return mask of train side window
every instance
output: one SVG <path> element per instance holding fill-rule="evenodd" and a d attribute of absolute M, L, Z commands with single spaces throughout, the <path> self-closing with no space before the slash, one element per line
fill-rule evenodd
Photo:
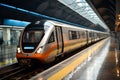
<path fill-rule="evenodd" d="M 48 43 L 51 43 L 55 41 L 54 33 L 53 31 L 49 39 Z"/>
<path fill-rule="evenodd" d="M 81 37 L 81 34 L 79 30 L 78 32 L 78 39 L 82 38 Z"/>
<path fill-rule="evenodd" d="M 89 37 L 92 37 L 92 32 L 89 32 Z"/>
<path fill-rule="evenodd" d="M 82 33 L 82 31 L 80 31 L 79 34 L 80 34 L 80 38 L 83 38 Z"/>
<path fill-rule="evenodd" d="M 77 39 L 80 39 L 80 34 L 78 30 L 77 33 Z"/>
<path fill-rule="evenodd" d="M 75 31 L 69 31 L 69 39 L 72 40 L 77 39 L 77 32 Z"/>
<path fill-rule="evenodd" d="M 71 31 L 67 32 L 69 33 L 69 40 L 73 40 L 72 39 Z"/>
<path fill-rule="evenodd" d="M 83 31 L 81 32 L 82 38 L 85 38 L 85 32 Z"/>

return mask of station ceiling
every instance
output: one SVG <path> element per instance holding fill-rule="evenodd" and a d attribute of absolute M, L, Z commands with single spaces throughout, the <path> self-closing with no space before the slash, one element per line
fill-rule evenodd
<path fill-rule="evenodd" d="M 103 20 L 108 26 L 110 29 L 111 30 L 113 31 L 115 28 L 116 14 L 116 4 L 118 1 L 116 3 L 116 0 L 89 0 L 91 1 L 90 2 L 95 8 Z M 88 1 L 90 1 L 88 0 L 86 0 Z"/>
<path fill-rule="evenodd" d="M 96 29 L 100 30 L 104 30 L 100 25 L 96 25 L 82 16 L 71 9 L 58 1 L 59 0 L 0 0 L 1 5 L 0 6 L 0 17 L 2 18 L 6 18 L 19 20 L 32 22 L 36 20 L 45 19 L 53 19 L 67 21 L 71 23 L 72 23 L 85 26 Z M 108 26 L 110 30 L 114 30 L 115 26 L 115 22 L 116 6 L 116 0 L 86 0 L 91 6 L 95 11 L 102 21 L 104 21 L 107 26 Z"/>

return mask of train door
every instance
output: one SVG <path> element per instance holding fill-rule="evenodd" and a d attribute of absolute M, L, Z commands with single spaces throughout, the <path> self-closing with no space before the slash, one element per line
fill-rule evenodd
<path fill-rule="evenodd" d="M 91 33 L 92 32 L 88 31 L 88 44 L 92 43 L 91 42 Z"/>
<path fill-rule="evenodd" d="M 90 43 L 92 43 L 92 32 L 90 30 L 89 35 Z"/>
<path fill-rule="evenodd" d="M 86 32 L 86 36 L 87 46 L 89 42 L 89 34 L 87 30 Z"/>
<path fill-rule="evenodd" d="M 57 46 L 58 52 L 58 56 L 59 54 L 59 53 L 63 53 L 64 43 L 63 42 L 63 38 L 62 27 L 56 27 L 56 34 L 57 42 L 58 48 Z"/>

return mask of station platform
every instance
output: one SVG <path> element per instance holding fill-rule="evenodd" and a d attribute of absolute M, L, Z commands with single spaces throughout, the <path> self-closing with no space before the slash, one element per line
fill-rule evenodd
<path fill-rule="evenodd" d="M 17 62 L 16 58 L 16 54 L 17 46 L 16 44 L 5 45 L 3 44 L 1 45 L 0 46 L 0 68 L 10 65 L 11 65 Z"/>
<path fill-rule="evenodd" d="M 99 42 L 98 43 L 91 46 L 77 54 L 66 60 L 60 63 L 45 71 L 36 75 L 37 76 L 32 77 L 31 80 L 120 80 L 120 51 L 118 49 L 118 45 L 117 41 L 113 38 L 109 38 L 104 40 L 103 40 Z"/>
<path fill-rule="evenodd" d="M 97 80 L 120 80 L 120 50 L 119 41 L 116 39 L 112 38 L 110 42 L 110 46 L 109 44 L 108 49 L 107 55 L 103 63 L 101 68 L 97 77 Z"/>
<path fill-rule="evenodd" d="M 67 77 L 65 80 L 120 80 L 120 50 L 119 52 L 118 47 L 119 47 L 116 40 L 112 38 L 107 41 L 97 53 L 94 53 L 97 55 L 95 55 L 92 57 L 91 57 L 90 61 L 86 62 L 84 66 L 84 68 L 83 66 L 80 70 L 78 66 L 78 68 L 75 72 L 74 70 L 75 73 L 71 75 L 72 76 L 68 79 Z"/>

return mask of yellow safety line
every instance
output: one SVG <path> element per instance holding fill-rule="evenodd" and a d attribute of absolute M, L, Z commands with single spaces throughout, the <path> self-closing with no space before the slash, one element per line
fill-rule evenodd
<path fill-rule="evenodd" d="M 50 77 L 49 76 L 48 80 L 61 80 L 71 72 L 75 70 L 74 69 L 86 59 L 89 58 L 87 57 L 93 53 L 90 53 L 93 52 L 101 46 L 106 40 L 103 40 L 103 41 L 95 46 L 93 47 L 95 48 L 91 48 L 94 49 L 91 51 L 91 49 L 86 52 L 85 54 L 84 54 L 79 58 L 74 61 L 70 64 L 65 67 Z"/>

